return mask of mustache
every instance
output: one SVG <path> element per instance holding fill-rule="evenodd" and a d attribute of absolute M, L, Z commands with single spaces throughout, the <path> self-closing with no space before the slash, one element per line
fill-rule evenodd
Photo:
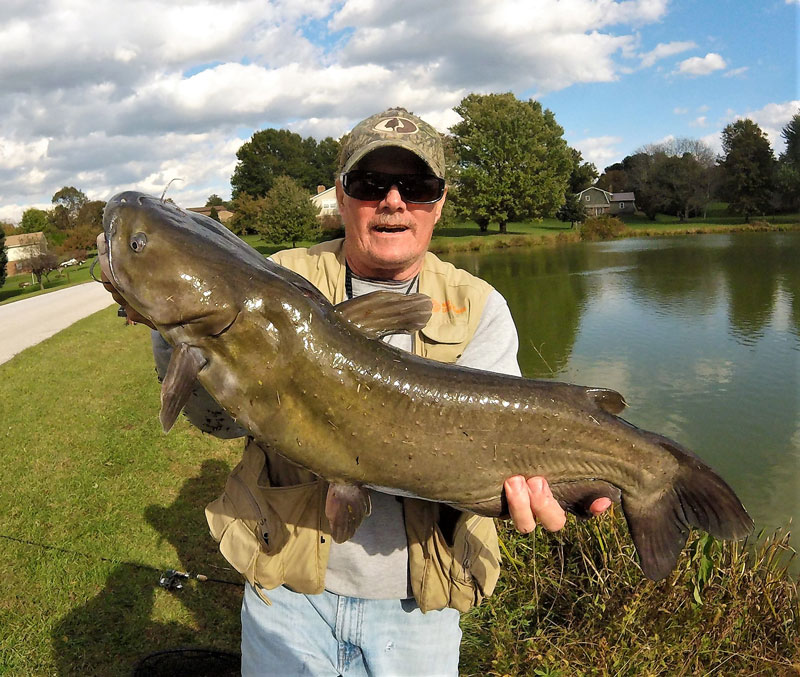
<path fill-rule="evenodd" d="M 377 214 L 368 221 L 368 227 L 375 227 L 379 226 L 392 227 L 396 227 L 400 226 L 409 228 L 413 228 L 413 220 L 400 214 Z"/>

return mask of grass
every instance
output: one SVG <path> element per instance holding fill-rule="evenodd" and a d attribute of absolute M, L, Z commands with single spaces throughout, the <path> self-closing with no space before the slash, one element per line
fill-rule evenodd
<path fill-rule="evenodd" d="M 797 582 L 786 574 L 792 554 L 787 533 L 762 536 L 748 547 L 716 541 L 707 535 L 694 533 L 675 571 L 659 584 L 644 579 L 633 559 L 633 551 L 624 522 L 618 513 L 582 523 L 574 523 L 558 534 L 537 533 L 534 537 L 523 537 L 505 528 L 501 532 L 504 566 L 495 596 L 462 618 L 463 639 L 461 663 L 462 675 L 634 676 L 643 675 L 800 675 L 800 599 Z"/>
<path fill-rule="evenodd" d="M 149 348 L 149 333 L 144 327 L 126 327 L 110 308 L 79 322 L 0 366 L 0 418 L 4 462 L 0 466 L 0 665 L 0 675 L 129 675 L 136 660 L 153 651 L 185 645 L 237 649 L 241 587 L 215 583 L 190 582 L 182 592 L 169 592 L 158 587 L 159 569 L 172 568 L 239 582 L 239 576 L 230 571 L 208 535 L 202 507 L 220 493 L 225 478 L 240 453 L 240 442 L 223 442 L 203 435 L 181 420 L 167 437 L 158 429 L 158 389 Z"/>
<path fill-rule="evenodd" d="M 239 578 L 221 558 L 204 522 L 203 507 L 217 496 L 240 453 L 241 441 L 221 441 L 202 434 L 181 419 L 168 436 L 161 433 L 157 418 L 158 392 L 146 329 L 125 326 L 111 308 L 98 312 L 0 366 L 0 434 L 3 450 L 0 483 L 0 675 L 128 675 L 138 660 L 151 652 L 182 646 L 204 646 L 233 651 L 238 648 L 241 586 L 190 580 L 183 591 L 167 591 L 158 586 L 159 571 L 172 567 L 238 583 Z M 462 669 L 464 675 L 565 675 L 796 674 L 790 666 L 800 664 L 797 584 L 785 575 L 780 557 L 787 552 L 786 537 L 763 542 L 752 553 L 694 536 L 674 575 L 658 585 L 645 580 L 633 562 L 629 538 L 619 520 L 605 518 L 570 526 L 564 533 L 521 537 L 503 530 L 504 566 L 496 596 L 464 618 Z"/>
<path fill-rule="evenodd" d="M 49 280 L 43 278 L 44 289 L 40 289 L 39 285 L 35 281 L 31 285 L 32 277 L 29 273 L 16 275 L 8 277 L 0 290 L 0 305 L 35 296 L 44 293 L 86 282 L 91 279 L 89 272 L 91 264 L 91 258 L 79 266 L 73 266 L 50 273 Z"/>

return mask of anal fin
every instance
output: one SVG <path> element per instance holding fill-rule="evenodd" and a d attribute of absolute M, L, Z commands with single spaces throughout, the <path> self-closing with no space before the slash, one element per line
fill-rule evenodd
<path fill-rule="evenodd" d="M 335 542 L 341 543 L 350 539 L 365 517 L 371 513 L 371 502 L 368 489 L 360 485 L 330 483 L 326 498 L 325 513 L 331 528 L 331 534 Z"/>
<path fill-rule="evenodd" d="M 206 359 L 198 348 L 183 344 L 179 344 L 173 351 L 161 389 L 161 408 L 159 417 L 164 432 L 168 432 L 172 427 L 195 387 L 198 373 L 206 363 Z"/>

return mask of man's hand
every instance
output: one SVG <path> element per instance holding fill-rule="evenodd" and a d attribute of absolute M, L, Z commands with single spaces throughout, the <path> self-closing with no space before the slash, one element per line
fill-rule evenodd
<path fill-rule="evenodd" d="M 550 531 L 556 531 L 562 528 L 566 521 L 566 514 L 554 497 L 546 480 L 541 477 L 532 477 L 527 479 L 523 476 L 519 475 L 510 478 L 504 483 L 504 487 L 510 515 L 517 530 L 522 533 L 529 533 L 533 531 L 538 521 L 544 528 Z M 595 516 L 600 514 L 610 507 L 611 501 L 607 498 L 598 498 L 590 505 L 590 512 Z"/>

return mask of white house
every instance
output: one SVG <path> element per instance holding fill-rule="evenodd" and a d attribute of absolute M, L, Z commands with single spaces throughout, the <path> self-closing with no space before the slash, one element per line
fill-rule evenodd
<path fill-rule="evenodd" d="M 7 276 L 19 274 L 25 271 L 25 264 L 27 260 L 40 254 L 47 253 L 47 241 L 43 232 L 37 232 L 35 233 L 25 233 L 18 235 L 14 235 L 6 236 L 5 243 L 5 247 L 7 251 L 7 257 L 6 272 Z"/>
<path fill-rule="evenodd" d="M 335 190 L 335 186 L 327 189 L 321 185 L 317 187 L 317 194 L 312 196 L 310 200 L 320 209 L 319 216 L 322 217 L 330 215 L 338 215 L 339 213 Z"/>

